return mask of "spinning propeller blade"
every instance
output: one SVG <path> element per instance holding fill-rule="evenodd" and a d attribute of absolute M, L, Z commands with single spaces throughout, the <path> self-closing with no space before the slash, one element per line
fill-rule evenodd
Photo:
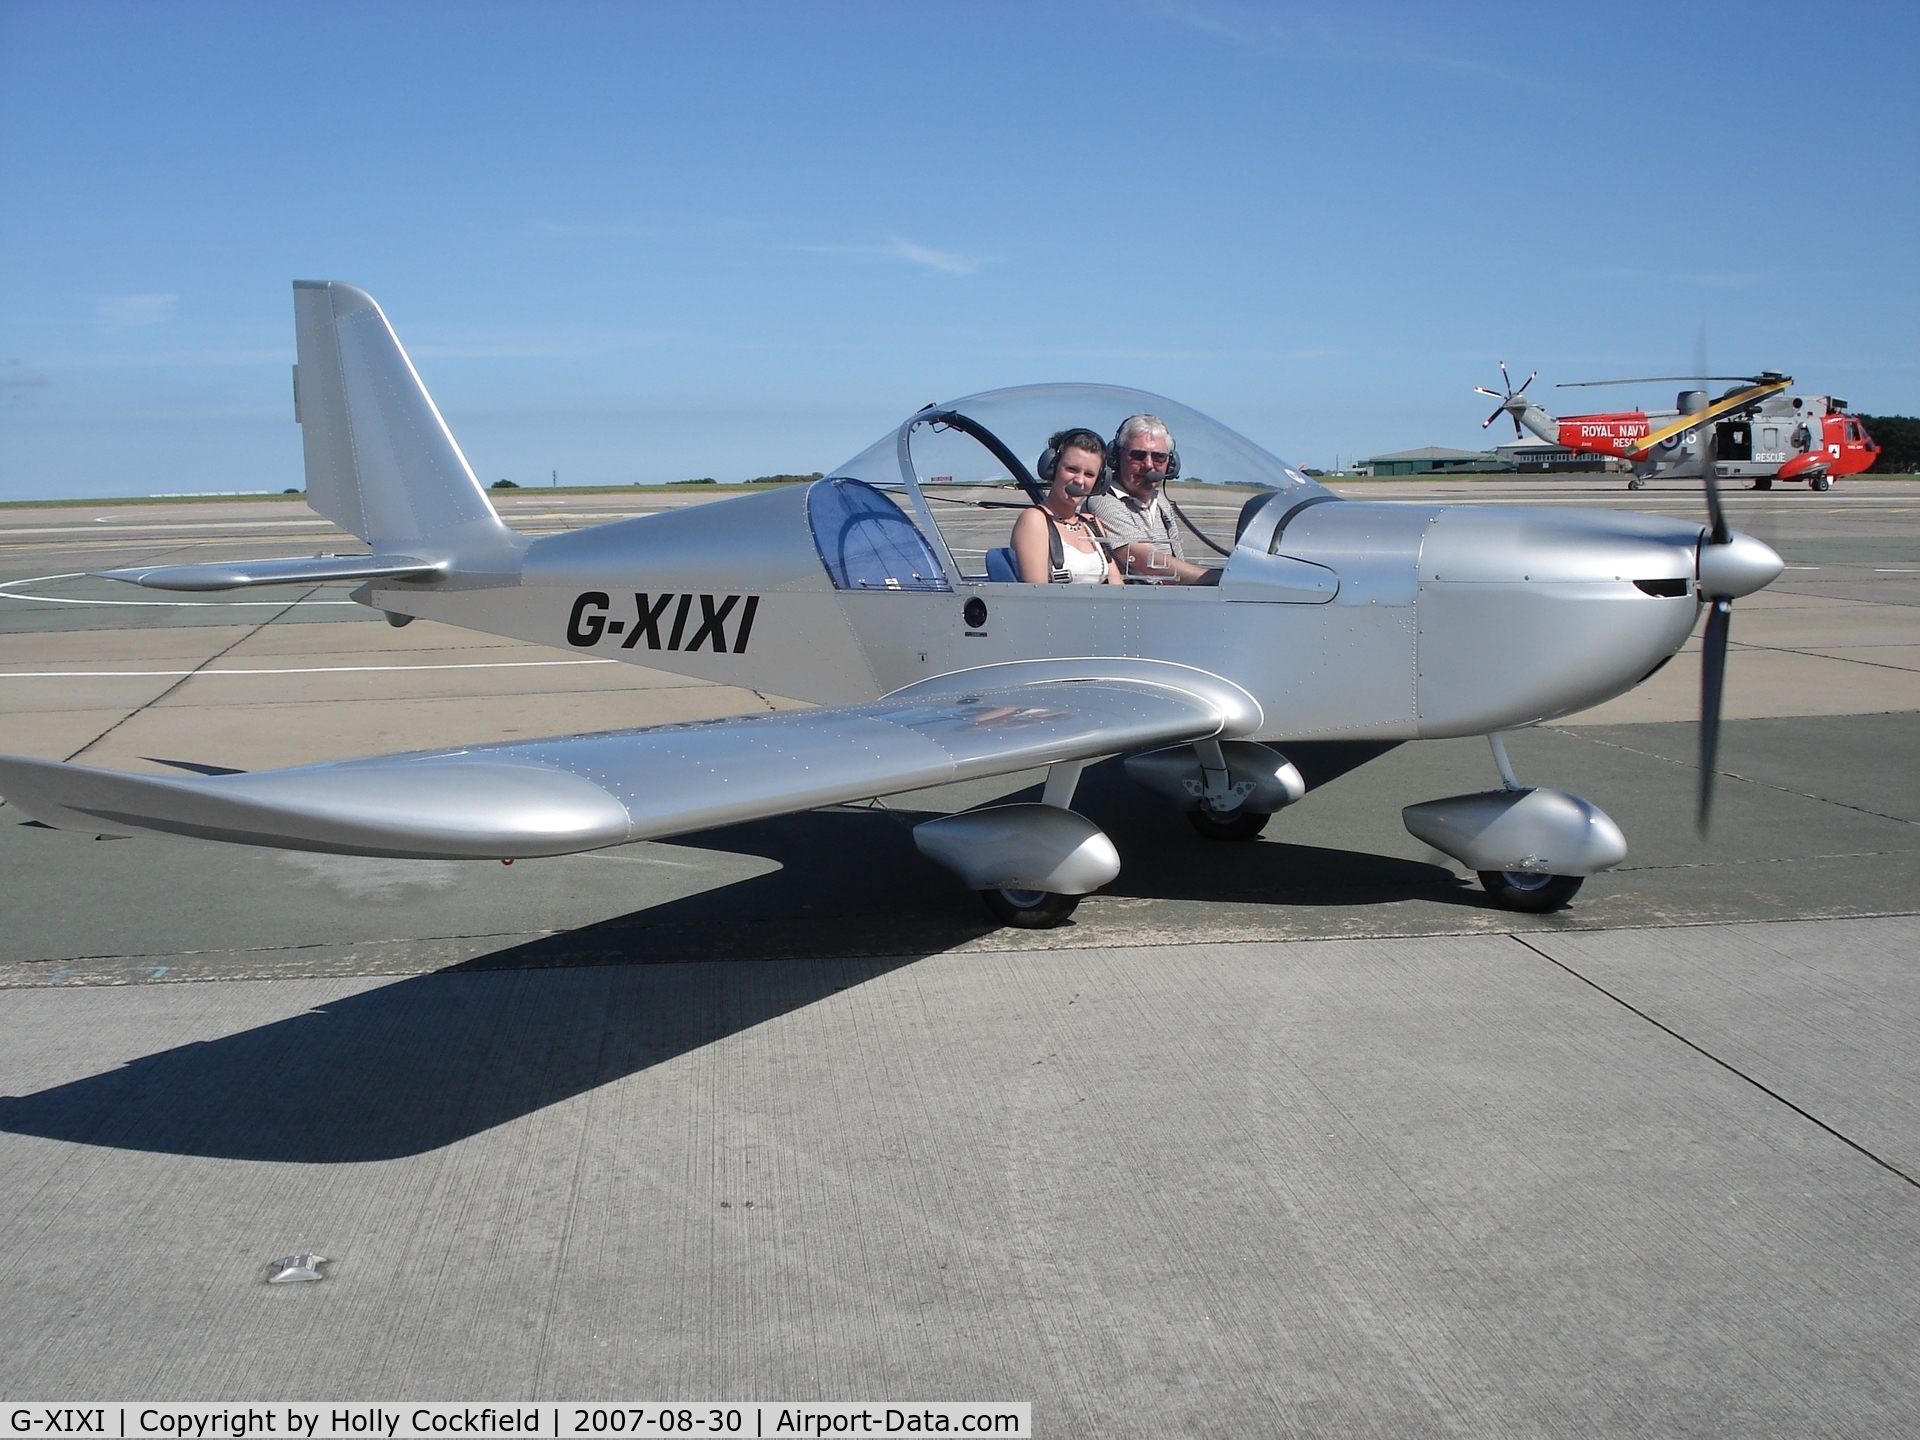
<path fill-rule="evenodd" d="M 1481 386 L 1474 387 L 1475 392 L 1500 399 L 1502 403 L 1482 424 L 1483 430 L 1489 427 L 1504 413 L 1511 419 L 1515 429 L 1516 439 L 1525 439 L 1518 412 L 1513 407 L 1513 402 L 1518 399 L 1537 376 L 1538 371 L 1532 372 L 1517 390 L 1513 388 L 1510 375 L 1504 361 L 1498 361 L 1502 376 L 1504 391 L 1497 391 Z"/>
<path fill-rule="evenodd" d="M 1696 822 L 1699 833 L 1704 837 L 1708 832 L 1716 771 L 1720 719 L 1732 605 L 1731 600 L 1717 599 L 1712 602 L 1703 638 L 1701 717 L 1699 724 L 1699 781 Z"/>
<path fill-rule="evenodd" d="M 1717 751 L 1732 607 L 1731 596 L 1711 595 L 1711 607 L 1703 637 L 1701 707 L 1699 726 L 1699 777 L 1696 816 L 1697 831 L 1704 839 L 1709 829 L 1712 799 L 1717 772 Z M 1707 424 L 1701 453 L 1702 477 L 1710 530 L 1701 547 L 1703 557 L 1707 546 L 1728 546 L 1732 538 L 1716 484 L 1717 428 Z M 1707 371 L 1705 322 L 1703 318 L 1695 343 L 1695 371 L 1703 385 Z"/>

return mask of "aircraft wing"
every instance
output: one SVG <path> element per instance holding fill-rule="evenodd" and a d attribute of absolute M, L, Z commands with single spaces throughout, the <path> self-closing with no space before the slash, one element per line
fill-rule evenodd
<path fill-rule="evenodd" d="M 222 562 L 206 564 L 140 567 L 92 572 L 97 577 L 137 584 L 147 588 L 192 592 L 217 591 L 265 585 L 418 577 L 447 570 L 446 561 L 429 561 L 407 556 L 346 555 Z"/>
<path fill-rule="evenodd" d="M 515 858 L 573 853 L 859 799 L 1189 740 L 1245 734 L 1259 725 L 1260 709 L 1243 690 L 1209 673 L 1162 661 L 1028 661 L 958 672 L 870 703 L 471 748 L 343 761 L 274 771 L 186 777 L 131 774 L 26 758 L 0 757 L 0 796 L 46 825 L 95 833 L 164 833 L 270 847 L 403 858 Z"/>

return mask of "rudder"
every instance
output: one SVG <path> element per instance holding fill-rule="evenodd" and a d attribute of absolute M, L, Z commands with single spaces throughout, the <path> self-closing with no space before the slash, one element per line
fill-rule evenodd
<path fill-rule="evenodd" d="M 295 370 L 296 417 L 302 426 L 308 504 L 317 512 L 381 550 L 405 547 L 417 554 L 437 552 L 466 566 L 516 545 L 518 538 L 502 523 L 377 303 L 359 288 L 338 281 L 294 281 L 297 363 Z"/>

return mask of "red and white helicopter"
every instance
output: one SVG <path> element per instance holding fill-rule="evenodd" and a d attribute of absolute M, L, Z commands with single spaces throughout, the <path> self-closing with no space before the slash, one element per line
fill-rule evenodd
<path fill-rule="evenodd" d="M 1793 377 L 1770 371 L 1754 376 L 1647 377 L 1627 380 L 1564 383 L 1556 389 L 1683 381 L 1695 386 L 1678 393 L 1673 411 L 1633 410 L 1556 418 L 1524 396 L 1537 371 L 1515 389 L 1502 361 L 1503 392 L 1477 386 L 1474 391 L 1502 402 L 1483 423 L 1483 431 L 1505 414 L 1513 421 L 1517 440 L 1526 432 L 1576 453 L 1624 459 L 1634 466 L 1629 488 L 1638 489 L 1654 478 L 1697 479 L 1709 472 L 1717 479 L 1748 479 L 1755 489 L 1770 490 L 1775 481 L 1805 482 L 1814 490 L 1827 490 L 1835 478 L 1867 471 L 1878 457 L 1880 448 L 1841 398 L 1790 393 Z M 1736 382 L 1716 400 L 1699 385 L 1723 381 Z"/>

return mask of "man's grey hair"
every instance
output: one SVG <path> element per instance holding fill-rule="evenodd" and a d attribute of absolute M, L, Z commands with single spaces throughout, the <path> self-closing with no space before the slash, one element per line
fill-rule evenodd
<path fill-rule="evenodd" d="M 1131 416 L 1122 423 L 1113 441 L 1115 451 L 1120 453 L 1119 459 L 1129 447 L 1129 441 L 1136 435 L 1166 435 L 1171 449 L 1171 435 L 1166 423 L 1154 414 L 1142 413 Z"/>

